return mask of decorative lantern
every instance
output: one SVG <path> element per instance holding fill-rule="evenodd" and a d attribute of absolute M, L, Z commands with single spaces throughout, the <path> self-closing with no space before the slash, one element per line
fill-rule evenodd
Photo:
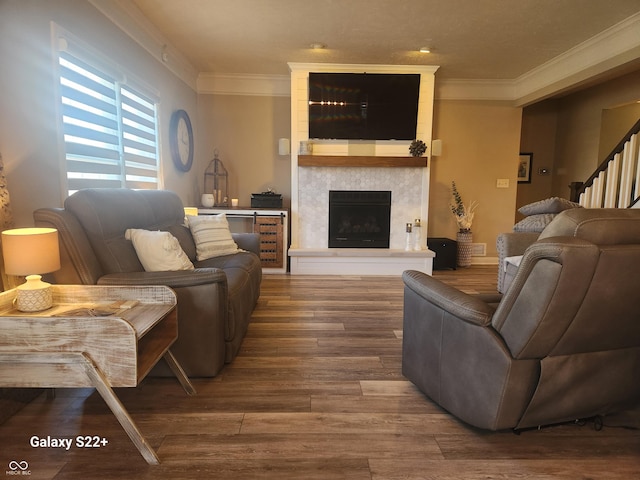
<path fill-rule="evenodd" d="M 214 151 L 214 157 L 208 166 L 205 171 L 204 184 L 204 194 L 213 194 L 214 204 L 216 206 L 226 206 L 229 204 L 228 189 L 228 173 L 222 162 L 218 157 L 218 152 L 216 148 Z"/>

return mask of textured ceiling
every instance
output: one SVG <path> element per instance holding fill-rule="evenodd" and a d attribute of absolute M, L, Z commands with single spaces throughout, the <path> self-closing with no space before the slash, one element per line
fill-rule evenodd
<path fill-rule="evenodd" d="M 414 64 L 439 65 L 438 77 L 452 79 L 515 79 L 640 11 L 640 0 L 133 0 L 143 14 L 175 48 L 185 55 L 199 72 L 226 74 L 289 74 L 287 62 L 310 62 L 376 64 Z M 325 50 L 312 50 L 309 45 L 318 42 L 328 45 Z M 434 53 L 422 54 L 416 50 L 423 46 L 430 46 Z"/>

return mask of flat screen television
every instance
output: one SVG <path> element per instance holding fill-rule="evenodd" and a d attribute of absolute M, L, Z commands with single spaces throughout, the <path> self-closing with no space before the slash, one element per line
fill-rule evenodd
<path fill-rule="evenodd" d="M 410 140 L 416 138 L 420 74 L 335 73 L 318 73 L 310 72 L 309 77 L 309 139 Z"/>

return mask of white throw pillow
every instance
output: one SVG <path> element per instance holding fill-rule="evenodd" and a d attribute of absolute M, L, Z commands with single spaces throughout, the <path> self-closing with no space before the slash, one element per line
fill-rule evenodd
<path fill-rule="evenodd" d="M 214 257 L 238 253 L 242 251 L 233 240 L 225 213 L 217 215 L 187 216 L 190 229 L 196 245 L 196 257 L 199 261 Z"/>
<path fill-rule="evenodd" d="M 125 233 L 125 238 L 132 241 L 134 248 L 141 263 L 146 271 L 162 271 L 193 270 L 194 266 L 181 247 L 177 238 L 170 233 L 165 231 L 152 231 L 140 229 L 127 229 Z"/>

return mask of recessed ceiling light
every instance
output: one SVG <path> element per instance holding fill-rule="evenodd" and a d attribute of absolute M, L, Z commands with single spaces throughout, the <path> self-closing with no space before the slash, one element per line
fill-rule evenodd
<path fill-rule="evenodd" d="M 422 53 L 430 53 L 431 51 L 430 47 L 422 47 L 418 50 Z"/>
<path fill-rule="evenodd" d="M 310 46 L 311 48 L 315 50 L 324 49 L 326 48 L 326 45 L 322 43 L 312 43 Z"/>

